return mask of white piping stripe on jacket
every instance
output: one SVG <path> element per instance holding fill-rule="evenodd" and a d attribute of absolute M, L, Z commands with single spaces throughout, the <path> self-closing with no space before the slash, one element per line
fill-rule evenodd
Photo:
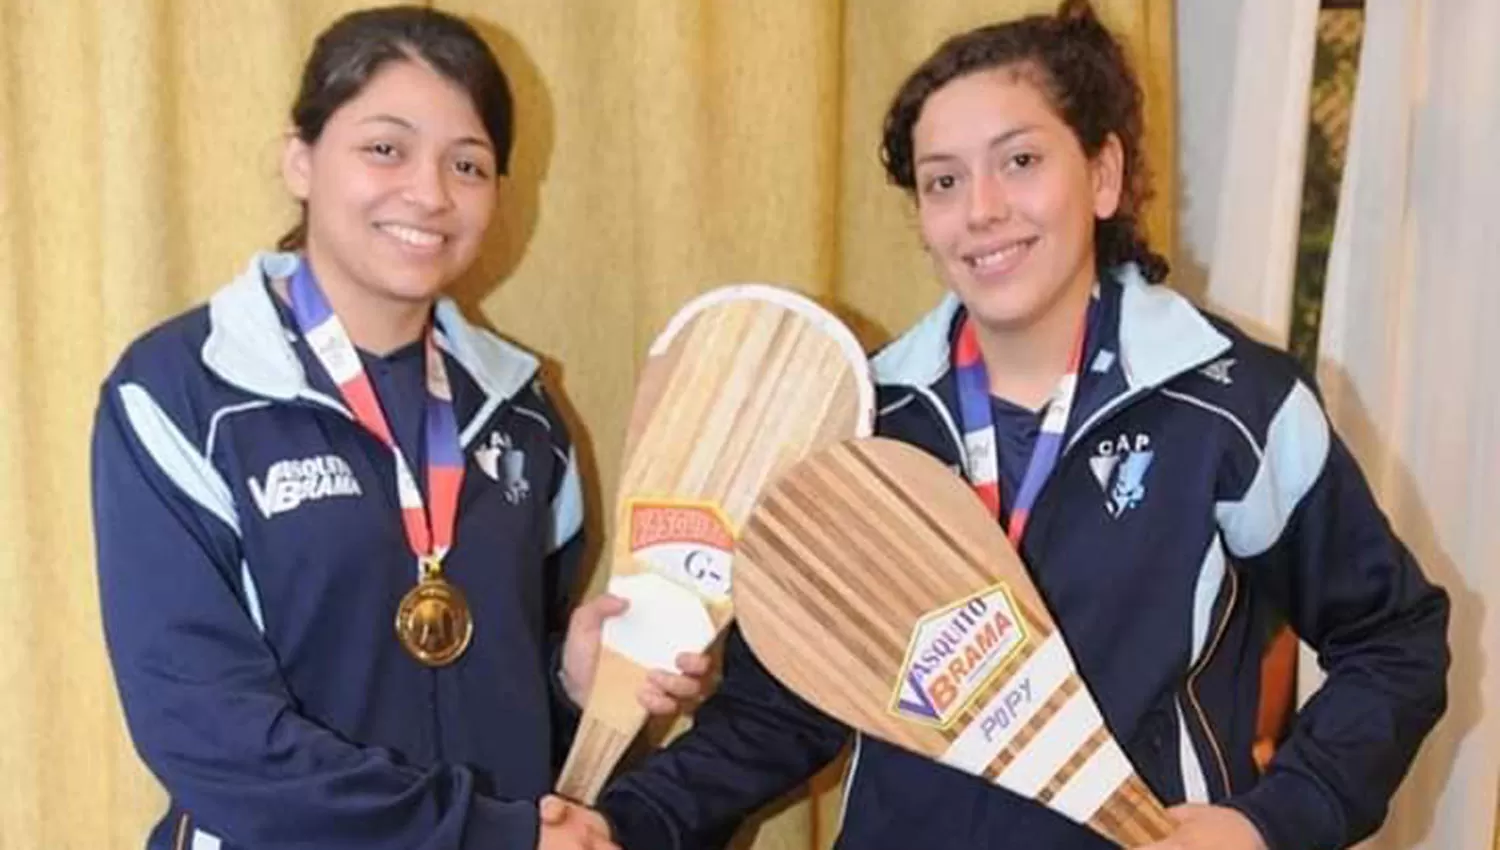
<path fill-rule="evenodd" d="M 265 623 L 257 585 L 254 580 L 247 561 L 241 560 L 241 584 L 248 611 L 260 634 L 265 634 Z"/>
<path fill-rule="evenodd" d="M 222 419 L 235 414 L 270 406 L 271 402 L 263 400 L 257 400 L 224 407 L 214 412 L 210 420 L 210 424 L 202 453 L 205 458 L 212 458 L 218 429 Z"/>
<path fill-rule="evenodd" d="M 1236 428 L 1259 461 L 1263 460 L 1263 451 L 1246 425 L 1237 417 L 1222 406 L 1216 405 L 1183 392 L 1162 388 L 1160 392 L 1166 397 L 1194 406 L 1214 414 L 1226 420 Z"/>
<path fill-rule="evenodd" d="M 861 756 L 863 741 L 863 734 L 856 731 L 854 745 L 848 768 L 842 784 L 842 796 L 837 824 L 833 834 L 837 835 L 842 833 L 847 815 L 853 787 Z"/>

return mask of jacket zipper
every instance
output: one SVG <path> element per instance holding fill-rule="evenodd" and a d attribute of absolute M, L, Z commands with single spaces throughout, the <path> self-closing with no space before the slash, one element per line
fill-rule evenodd
<path fill-rule="evenodd" d="M 1237 570 L 1231 569 L 1225 571 L 1230 579 L 1229 598 L 1212 640 L 1202 656 L 1190 670 L 1184 686 L 1184 690 L 1194 711 L 1195 718 L 1210 746 L 1221 778 L 1225 796 L 1232 794 L 1233 790 L 1227 765 L 1222 748 L 1208 720 L 1207 715 L 1198 698 L 1195 686 L 1198 677 L 1207 666 L 1220 644 L 1232 617 L 1238 594 L 1239 579 Z"/>

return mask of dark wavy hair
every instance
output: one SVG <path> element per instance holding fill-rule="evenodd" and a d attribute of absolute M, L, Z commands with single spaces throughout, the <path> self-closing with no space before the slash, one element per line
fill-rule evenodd
<path fill-rule="evenodd" d="M 1143 91 L 1119 41 L 1100 21 L 1087 0 L 1065 0 L 1053 15 L 1038 15 L 978 28 L 948 39 L 905 80 L 894 97 L 885 117 L 880 155 L 890 182 L 915 196 L 912 131 L 929 96 L 956 78 L 989 70 L 1009 69 L 1037 85 L 1057 113 L 1070 128 L 1090 160 L 1099 154 L 1111 133 L 1119 139 L 1123 154 L 1122 190 L 1118 209 L 1111 218 L 1095 222 L 1096 265 L 1101 273 L 1121 263 L 1136 262 L 1147 280 L 1158 283 L 1168 275 L 1168 261 L 1150 249 L 1141 232 L 1140 212 L 1152 195 L 1151 176 L 1143 153 Z"/>
<path fill-rule="evenodd" d="M 506 174 L 513 141 L 513 105 L 508 80 L 490 48 L 467 22 L 455 16 L 421 6 L 401 5 L 356 11 L 339 18 L 318 36 L 303 69 L 298 93 L 290 113 L 297 137 L 310 146 L 318 141 L 331 114 L 360 93 L 382 66 L 398 61 L 421 61 L 468 93 L 494 148 L 498 173 Z M 276 243 L 282 251 L 300 250 L 306 243 L 306 207 L 304 203 L 300 222 Z"/>

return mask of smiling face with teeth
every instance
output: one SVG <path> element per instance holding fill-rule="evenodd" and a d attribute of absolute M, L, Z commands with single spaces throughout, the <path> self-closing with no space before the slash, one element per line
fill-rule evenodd
<path fill-rule="evenodd" d="M 377 349 L 402 342 L 414 323 L 419 335 L 432 301 L 476 260 L 496 201 L 496 158 L 493 145 L 468 92 L 420 61 L 390 61 L 371 77 L 362 90 L 332 113 L 316 142 L 309 145 L 294 134 L 288 141 L 282 170 L 291 193 L 306 204 L 307 236 L 305 251 L 329 299 L 358 346 Z"/>
<path fill-rule="evenodd" d="M 925 245 L 945 283 L 959 296 L 984 333 L 1019 338 L 1036 332 L 1073 334 L 1095 279 L 1095 220 L 1113 216 L 1120 199 L 1119 141 L 1112 139 L 1091 161 L 1076 136 L 1023 67 L 1013 66 L 958 76 L 933 92 L 923 105 L 911 135 L 917 209 Z"/>

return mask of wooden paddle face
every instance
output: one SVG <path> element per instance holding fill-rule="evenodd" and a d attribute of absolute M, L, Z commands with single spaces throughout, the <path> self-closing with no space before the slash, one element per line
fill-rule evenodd
<path fill-rule="evenodd" d="M 741 535 L 735 561 L 735 601 L 740 628 L 761 662 L 786 685 L 820 709 L 856 728 L 1033 798 L 1129 848 L 1169 835 L 1171 822 L 1112 738 L 1039 594 L 1004 535 L 965 482 L 917 449 L 886 439 L 848 441 L 811 456 L 788 470 L 767 488 Z"/>
<path fill-rule="evenodd" d="M 577 800 L 591 801 L 626 744 L 645 720 L 635 696 L 649 669 L 673 669 L 678 652 L 704 650 L 731 619 L 734 542 L 763 487 L 775 474 L 816 449 L 871 432 L 874 396 L 862 350 L 846 327 L 815 304 L 787 290 L 756 284 L 718 289 L 684 307 L 652 346 L 633 405 L 609 554 L 610 592 L 630 599 L 630 610 L 606 623 L 602 657 L 581 730 L 558 789 Z"/>

